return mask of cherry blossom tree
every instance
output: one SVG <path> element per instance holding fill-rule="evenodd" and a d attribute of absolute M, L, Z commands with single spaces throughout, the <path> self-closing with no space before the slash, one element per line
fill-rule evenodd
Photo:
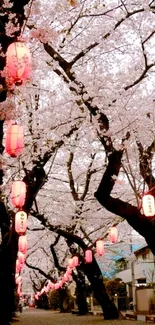
<path fill-rule="evenodd" d="M 146 218 L 141 211 L 141 196 L 146 190 L 154 188 L 154 78 L 154 20 L 155 6 L 154 1 L 141 0 L 134 4 L 130 1 L 97 1 L 82 0 L 51 3 L 46 6 L 46 1 L 19 1 L 4 1 L 2 6 L 3 12 L 1 19 L 1 36 L 0 40 L 2 51 L 0 66 L 2 71 L 5 66 L 5 53 L 9 44 L 15 40 L 19 35 L 26 36 L 32 50 L 34 64 L 33 69 L 33 82 L 31 87 L 26 86 L 13 91 L 13 97 L 9 94 L 3 73 L 1 75 L 1 90 L 0 94 L 1 108 L 0 135 L 1 155 L 4 149 L 2 144 L 4 120 L 12 119 L 11 114 L 17 117 L 20 111 L 19 119 L 24 119 L 26 126 L 26 135 L 27 143 L 26 150 L 20 158 L 18 167 L 14 162 L 7 160 L 8 165 L 15 174 L 18 172 L 27 184 L 27 195 L 24 210 L 40 220 L 43 225 L 49 226 L 50 230 L 56 230 L 46 216 L 51 213 L 48 204 L 40 201 L 48 176 L 51 182 L 51 167 L 57 155 L 60 167 L 66 154 L 62 153 L 61 149 L 69 150 L 68 168 L 69 182 L 72 197 L 74 201 L 74 209 L 70 207 L 70 213 L 75 216 L 68 219 L 68 215 L 64 208 L 66 220 L 72 220 L 73 231 L 72 236 L 77 236 L 74 228 L 76 220 L 87 220 L 92 211 L 89 207 L 89 195 L 87 203 L 87 215 L 82 211 L 85 198 L 85 190 L 90 190 L 89 177 L 92 176 L 92 183 L 91 192 L 96 191 L 95 196 L 105 209 L 103 219 L 106 226 L 108 215 L 113 224 L 112 213 L 123 218 L 146 239 L 149 246 L 154 254 L 154 218 Z M 3 287 L 2 307 L 6 303 L 8 291 L 14 287 L 12 273 L 14 273 L 17 250 L 17 235 L 12 233 L 11 240 L 7 246 L 10 235 L 10 216 L 14 221 L 14 212 L 6 209 L 3 189 L 0 206 L 2 216 L 0 225 L 2 234 L 1 257 L 3 268 L 1 280 L 2 284 L 8 283 L 7 290 Z M 90 148 L 98 146 L 99 140 L 102 145 L 102 154 L 98 156 L 102 161 L 95 174 L 91 175 L 94 170 L 91 164 L 96 153 L 87 154 L 84 161 L 88 167 L 87 180 L 87 188 L 84 188 L 83 182 L 76 172 L 76 168 L 80 169 L 80 150 L 75 153 L 75 133 L 80 131 L 81 149 L 85 148 L 85 139 L 89 139 L 89 145 L 86 151 L 90 152 Z M 57 215 L 58 219 L 62 213 L 61 207 L 65 207 L 66 194 L 63 190 L 64 201 L 62 206 L 62 195 L 58 196 L 60 185 L 55 193 L 55 207 L 59 207 Z M 75 157 L 79 164 L 75 165 L 73 174 L 70 167 Z M 0 180 L 1 185 L 4 172 L 3 163 L 1 161 Z M 93 211 L 101 213 L 100 207 L 95 202 Z M 99 170 L 104 167 L 102 180 L 98 188 L 101 177 Z M 59 226 L 59 233 L 62 237 L 65 230 Z M 10 177 L 10 171 L 6 171 L 6 178 Z M 55 175 L 58 179 L 64 171 Z M 40 213 L 44 207 L 46 214 Z M 11 311 L 12 300 L 8 304 Z M 123 180 L 122 186 L 118 183 Z M 109 215 L 105 210 L 111 211 Z M 25 21 L 24 4 L 26 16 Z"/>

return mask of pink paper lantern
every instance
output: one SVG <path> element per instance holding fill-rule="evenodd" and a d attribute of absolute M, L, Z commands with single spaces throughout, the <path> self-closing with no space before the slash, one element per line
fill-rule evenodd
<path fill-rule="evenodd" d="M 50 288 L 53 289 L 55 288 L 55 286 L 53 282 L 50 283 Z"/>
<path fill-rule="evenodd" d="M 11 44 L 8 47 L 6 54 L 6 81 L 8 85 L 8 86 L 12 86 L 13 84 L 18 85 L 22 84 L 25 81 L 30 78 L 31 70 L 31 55 L 29 50 L 27 46 L 22 42 L 15 42 Z"/>
<path fill-rule="evenodd" d="M 20 237 L 19 235 L 18 244 L 18 249 L 21 253 L 26 254 L 27 250 L 27 236 L 25 235 L 21 235 Z"/>
<path fill-rule="evenodd" d="M 22 282 L 22 277 L 20 276 L 18 276 L 15 281 L 17 285 L 18 284 Z"/>
<path fill-rule="evenodd" d="M 21 284 L 19 282 L 17 289 L 17 294 L 20 295 L 21 295 Z"/>
<path fill-rule="evenodd" d="M 21 270 L 21 265 L 18 259 L 16 261 L 16 273 L 19 273 Z"/>
<path fill-rule="evenodd" d="M 19 263 L 23 265 L 25 262 L 25 256 L 22 252 L 18 252 L 18 257 Z"/>
<path fill-rule="evenodd" d="M 26 232 L 27 226 L 27 215 L 24 211 L 20 211 L 16 213 L 15 216 L 15 231 L 19 234 L 24 234 Z"/>
<path fill-rule="evenodd" d="M 142 201 L 142 208 L 145 216 L 150 217 L 155 215 L 155 201 L 154 196 L 153 196 L 150 194 L 145 194 L 144 196 L 143 194 Z"/>
<path fill-rule="evenodd" d="M 97 254 L 98 256 L 102 256 L 104 253 L 104 244 L 103 240 L 97 240 L 96 243 L 96 248 Z"/>
<path fill-rule="evenodd" d="M 69 268 L 74 268 L 74 262 L 73 258 L 69 258 L 68 261 L 68 265 L 71 267 Z"/>
<path fill-rule="evenodd" d="M 64 275 L 64 277 L 63 277 L 66 283 L 68 280 L 69 280 L 70 276 L 71 275 L 66 272 Z"/>
<path fill-rule="evenodd" d="M 73 262 L 75 267 L 77 267 L 79 264 L 79 260 L 78 256 L 73 256 Z"/>
<path fill-rule="evenodd" d="M 60 288 L 62 287 L 63 283 L 63 281 L 61 279 L 58 283 Z"/>
<path fill-rule="evenodd" d="M 70 268 L 69 264 L 67 267 L 67 269 L 66 273 L 71 274 L 72 274 L 72 270 L 74 269 Z"/>
<path fill-rule="evenodd" d="M 55 283 L 55 290 L 58 290 L 59 288 L 59 283 Z"/>
<path fill-rule="evenodd" d="M 5 149 L 8 154 L 12 157 L 17 157 L 21 152 L 24 146 L 24 135 L 23 126 L 19 125 L 17 123 L 9 125 L 6 131 Z"/>
<path fill-rule="evenodd" d="M 41 295 L 45 292 L 45 288 L 43 287 L 40 292 L 41 294 Z"/>
<path fill-rule="evenodd" d="M 85 252 L 85 259 L 86 263 L 91 263 L 92 261 L 92 251 L 89 249 L 88 248 Z"/>
<path fill-rule="evenodd" d="M 26 185 L 23 181 L 17 180 L 19 181 L 15 181 L 12 183 L 11 194 L 11 202 L 14 207 L 19 208 L 21 209 L 25 202 L 26 192 Z"/>
<path fill-rule="evenodd" d="M 113 226 L 113 227 L 110 228 L 109 234 L 109 238 L 112 243 L 116 243 L 117 242 L 118 234 L 117 228 Z"/>

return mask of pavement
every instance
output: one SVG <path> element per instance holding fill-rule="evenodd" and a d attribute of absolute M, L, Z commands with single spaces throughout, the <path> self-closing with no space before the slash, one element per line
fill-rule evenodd
<path fill-rule="evenodd" d="M 38 309 L 33 308 L 29 308 L 29 309 L 24 310 L 20 315 L 16 317 L 12 323 L 12 325 L 102 325 L 100 324 L 107 325 L 134 325 L 135 321 L 137 325 L 141 325 L 145 323 L 139 320 L 104 320 L 102 316 L 89 315 L 89 314 L 85 316 L 79 316 L 68 313 L 64 313 L 54 312 L 50 310 L 49 311 Z"/>

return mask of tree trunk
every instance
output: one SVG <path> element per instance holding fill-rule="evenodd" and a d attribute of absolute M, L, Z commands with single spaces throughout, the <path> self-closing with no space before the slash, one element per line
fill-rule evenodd
<path fill-rule="evenodd" d="M 86 297 L 86 292 L 85 277 L 82 271 L 78 268 L 77 269 L 78 274 L 76 275 L 73 271 L 72 276 L 73 278 L 76 283 L 76 302 L 78 306 L 78 314 L 81 315 L 86 315 L 88 312 L 88 307 Z"/>
<path fill-rule="evenodd" d="M 12 314 L 15 309 L 14 299 L 15 283 L 14 277 L 15 275 L 15 261 L 13 251 L 13 246 L 12 239 L 10 234 L 9 231 L 6 235 L 5 239 L 3 239 L 3 244 L 1 248 L 0 257 L 1 264 L 0 267 L 0 324 L 3 325 L 8 325 L 12 318 Z"/>
<path fill-rule="evenodd" d="M 119 317 L 119 312 L 114 304 L 111 300 L 106 291 L 106 290 L 105 286 L 103 282 L 103 278 L 99 267 L 94 257 L 92 263 L 87 264 L 83 264 L 82 266 L 86 276 L 91 284 L 92 289 L 94 293 L 94 296 L 100 305 L 103 311 L 104 317 L 104 319 L 118 319 Z"/>

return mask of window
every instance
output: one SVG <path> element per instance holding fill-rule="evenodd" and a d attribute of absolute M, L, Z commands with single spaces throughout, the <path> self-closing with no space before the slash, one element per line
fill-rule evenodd
<path fill-rule="evenodd" d="M 142 279 L 138 279 L 137 282 L 139 284 L 147 283 L 146 282 L 146 278 L 140 278 Z"/>

